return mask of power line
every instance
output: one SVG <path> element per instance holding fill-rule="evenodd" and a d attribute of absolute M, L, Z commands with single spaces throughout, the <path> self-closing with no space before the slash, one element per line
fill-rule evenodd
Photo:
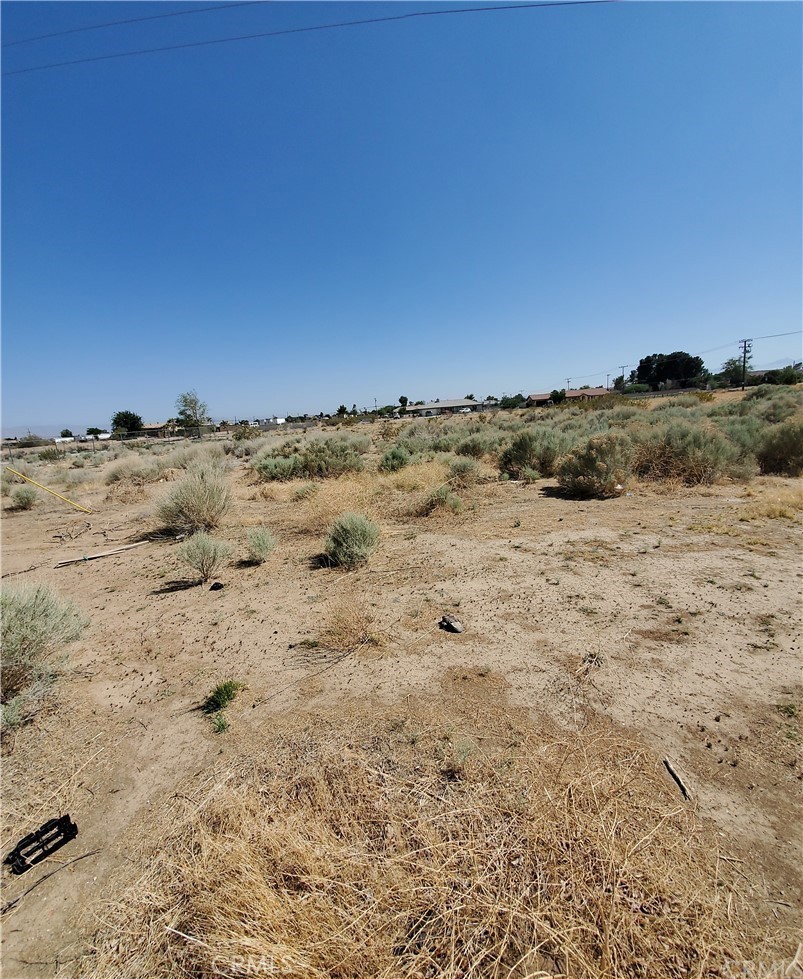
<path fill-rule="evenodd" d="M 428 10 L 389 16 L 286 29 L 150 48 L 114 54 L 96 56 L 55 63 L 51 63 L 2 73 L 2 77 L 68 66 L 143 55 L 247 40 L 344 28 L 425 17 L 483 12 L 506 11 L 552 7 L 581 6 L 619 2 L 619 0 L 545 0 L 545 2 L 526 3 L 497 6 Z"/>
<path fill-rule="evenodd" d="M 791 331 L 793 332 L 765 336 L 752 338 L 755 340 L 772 338 L 789 336 L 803 334 L 803 330 Z"/>
<path fill-rule="evenodd" d="M 241 0 L 241 2 L 235 2 L 154 15 L 126 19 L 64 30 L 3 43 L 3 48 L 71 34 L 153 20 L 240 7 L 247 6 L 260 5 L 271 0 Z"/>

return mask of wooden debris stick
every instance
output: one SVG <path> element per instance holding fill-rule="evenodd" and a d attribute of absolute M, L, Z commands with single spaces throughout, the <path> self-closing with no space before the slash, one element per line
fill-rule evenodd
<path fill-rule="evenodd" d="M 9 466 L 6 466 L 7 470 L 16 476 L 28 482 L 74 507 L 79 510 L 85 513 L 92 513 L 92 510 L 72 501 L 51 489 L 41 484 Z"/>
<path fill-rule="evenodd" d="M 688 788 L 667 757 L 664 756 L 663 763 L 672 778 L 679 788 L 685 799 L 691 799 L 691 794 Z"/>
<path fill-rule="evenodd" d="M 53 568 L 58 568 L 69 565 L 85 562 L 112 555 L 150 543 L 150 541 L 141 541 L 91 555 L 87 555 L 79 558 L 63 560 L 57 563 Z"/>

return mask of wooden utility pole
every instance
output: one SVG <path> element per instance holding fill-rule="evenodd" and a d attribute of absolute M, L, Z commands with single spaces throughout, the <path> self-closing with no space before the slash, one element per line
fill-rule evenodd
<path fill-rule="evenodd" d="M 746 372 L 747 358 L 752 348 L 752 339 L 744 339 L 739 341 L 742 351 L 742 379 L 741 390 L 745 391 Z"/>

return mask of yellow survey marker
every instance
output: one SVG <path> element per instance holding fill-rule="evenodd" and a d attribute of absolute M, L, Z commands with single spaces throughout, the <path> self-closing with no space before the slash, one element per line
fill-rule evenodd
<path fill-rule="evenodd" d="M 15 475 L 45 491 L 85 513 L 92 513 L 92 510 L 74 502 L 50 489 L 10 467 L 6 466 L 8 471 Z"/>

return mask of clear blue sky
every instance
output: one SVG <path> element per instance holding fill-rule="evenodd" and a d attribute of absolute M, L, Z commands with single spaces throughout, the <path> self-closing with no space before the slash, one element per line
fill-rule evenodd
<path fill-rule="evenodd" d="M 605 372 L 654 352 L 705 351 L 741 338 L 801 329 L 801 4 L 791 3 L 620 3 L 431 17 L 201 47 L 12 75 L 3 78 L 3 429 L 107 426 L 113 411 L 131 409 L 150 421 L 172 416 L 177 394 L 195 387 L 217 418 L 335 410 L 338 405 L 493 394 L 605 382 Z M 3 70 L 227 36 L 449 7 L 447 3 L 332 3 L 262 3 L 89 31 L 3 48 Z M 3 42 L 121 19 L 192 9 L 205 4 L 4 2 L 2 8 Z M 755 343 L 757 366 L 800 357 L 800 336 Z M 711 369 L 738 352 L 734 345 L 704 356 Z"/>

